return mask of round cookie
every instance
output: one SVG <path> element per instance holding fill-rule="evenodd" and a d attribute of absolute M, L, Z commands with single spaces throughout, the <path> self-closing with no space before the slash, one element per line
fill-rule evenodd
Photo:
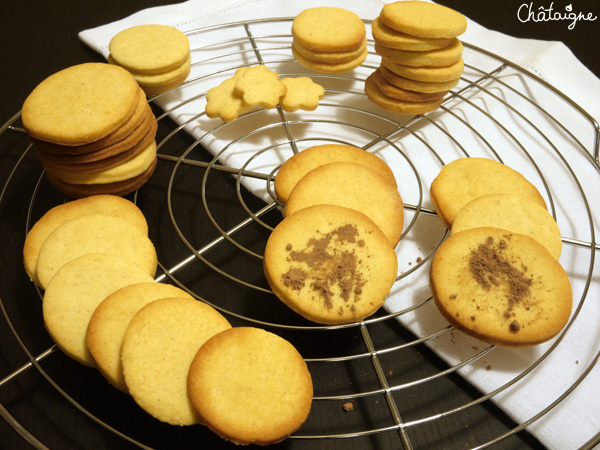
<path fill-rule="evenodd" d="M 376 105 L 384 109 L 395 113 L 408 115 L 425 114 L 438 108 L 443 101 L 443 97 L 431 100 L 416 102 L 403 100 L 386 95 L 379 87 L 375 80 L 376 72 L 373 72 L 365 81 L 365 92 L 369 100 Z"/>
<path fill-rule="evenodd" d="M 409 66 L 427 67 L 431 66 L 436 67 L 446 67 L 457 63 L 462 58 L 463 48 L 461 41 L 455 38 L 453 43 L 442 49 L 423 51 L 411 51 L 389 48 L 376 43 L 374 48 L 376 53 L 382 57 L 392 62 Z"/>
<path fill-rule="evenodd" d="M 110 57 L 119 65 L 132 72 L 140 74 L 160 74 L 174 70 L 183 65 L 190 55 L 190 47 L 189 40 L 183 32 L 171 26 L 156 24 L 146 24 L 125 29 L 114 35 L 109 44 Z"/>
<path fill-rule="evenodd" d="M 541 244 L 527 236 L 496 228 L 483 227 L 470 229 L 451 235 L 437 250 L 431 265 L 430 282 L 435 304 L 445 318 L 459 330 L 490 344 L 512 347 L 522 347 L 540 344 L 556 336 L 568 321 L 572 306 L 572 292 L 569 279 L 563 268 Z"/>
<path fill-rule="evenodd" d="M 212 337 L 200 348 L 191 365 L 188 378 L 188 390 L 191 401 L 202 420 L 210 429 L 228 441 L 243 445 L 255 444 L 262 445 L 272 444 L 283 440 L 300 427 L 309 414 L 312 402 L 313 390 L 311 375 L 302 357 L 291 343 L 276 335 L 258 328 L 246 327 L 236 327 L 224 331 Z"/>
<path fill-rule="evenodd" d="M 427 82 L 414 80 L 397 75 L 386 67 L 386 64 L 391 64 L 391 62 L 382 59 L 382 63 L 378 69 L 379 72 L 383 78 L 391 84 L 402 89 L 428 94 L 446 92 L 456 86 L 459 82 L 460 78 L 444 82 Z"/>
<path fill-rule="evenodd" d="M 396 187 L 396 181 L 393 172 L 383 160 L 372 153 L 356 147 L 342 144 L 323 144 L 310 147 L 295 154 L 283 163 L 276 175 L 274 186 L 277 197 L 282 203 L 286 203 L 293 189 L 299 180 L 311 170 L 322 165 L 332 162 L 339 162 L 343 161 L 363 164 L 378 172 L 384 178 Z"/>
<path fill-rule="evenodd" d="M 385 58 L 382 58 L 382 64 L 392 72 L 399 76 L 413 80 L 424 82 L 432 82 L 437 83 L 450 82 L 459 79 L 463 72 L 464 68 L 464 62 L 461 57 L 456 63 L 443 67 L 424 67 L 426 66 L 415 67 L 407 65 L 395 63 Z"/>
<path fill-rule="evenodd" d="M 368 54 L 367 48 L 364 48 L 362 52 L 354 59 L 346 62 L 333 64 L 313 61 L 308 59 L 301 54 L 293 46 L 292 52 L 298 63 L 308 69 L 323 73 L 342 73 L 353 69 L 361 65 L 365 61 Z"/>
<path fill-rule="evenodd" d="M 132 318 L 142 307 L 155 300 L 172 297 L 192 297 L 184 290 L 172 285 L 154 282 L 147 282 L 127 285 L 107 296 L 95 309 L 88 324 L 86 336 L 86 344 L 96 366 L 109 383 L 123 392 L 128 392 L 127 386 L 125 382 L 121 360 L 121 349 L 125 332 Z"/>
<path fill-rule="evenodd" d="M 398 266 L 396 254 L 388 239 L 374 222 L 361 212 L 340 206 L 320 204 L 304 208 L 288 216 L 276 226 L 268 239 L 264 254 L 263 266 L 266 278 L 275 295 L 292 310 L 311 321 L 323 324 L 341 324 L 359 321 L 375 313 L 383 304 L 396 279 Z"/>
<path fill-rule="evenodd" d="M 363 21 L 354 13 L 343 8 L 322 6 L 306 9 L 296 16 L 292 24 L 292 34 L 294 41 L 307 49 L 323 52 L 345 52 L 354 50 L 361 46 L 366 37 L 366 29 Z"/>
<path fill-rule="evenodd" d="M 43 299 L 43 317 L 46 328 L 52 338 L 57 345 L 66 355 L 82 364 L 93 367 L 94 363 L 86 344 L 86 333 L 89 321 L 97 305 L 113 292 L 129 284 L 147 282 L 152 282 L 153 278 L 144 270 L 130 261 L 119 256 L 102 253 L 88 253 L 65 264 L 52 279 L 46 289 Z"/>
<path fill-rule="evenodd" d="M 155 274 L 157 267 L 157 255 L 153 244 L 146 234 L 141 229 L 118 217 L 101 214 L 91 214 L 77 217 L 59 226 L 46 238 L 39 251 L 36 269 L 37 277 L 41 287 L 46 288 L 53 277 L 64 264 L 86 253 L 107 253 L 118 255 L 131 261 L 144 270 L 151 276 Z"/>
<path fill-rule="evenodd" d="M 555 259 L 559 259 L 562 248 L 562 240 L 559 228 L 555 220 L 545 207 L 521 196 L 505 194 L 491 194 L 479 197 L 471 201 L 460 209 L 453 222 L 451 232 L 453 234 L 472 228 L 483 227 L 494 227 L 529 236 L 537 241 L 546 248 Z"/>
<path fill-rule="evenodd" d="M 133 316 L 124 334 L 121 356 L 125 382 L 132 397 L 141 408 L 158 420 L 174 425 L 190 425 L 199 423 L 199 418 L 190 401 L 187 390 L 187 377 L 190 366 L 199 348 L 212 336 L 231 327 L 228 321 L 216 310 L 210 306 L 194 299 L 177 297 L 156 300 L 146 305 Z"/>
<path fill-rule="evenodd" d="M 400 239 L 403 230 L 404 218 L 403 203 L 397 187 L 382 177 L 374 170 L 364 165 L 351 162 L 332 162 L 320 166 L 310 171 L 299 180 L 291 193 L 285 206 L 284 217 L 289 216 L 302 209 L 317 204 L 327 204 L 341 206 L 358 210 L 374 221 L 388 239 L 392 247 L 396 246 Z M 350 183 L 343 182 L 351 179 Z"/>
<path fill-rule="evenodd" d="M 421 102 L 440 101 L 448 91 L 435 92 L 431 93 L 423 93 L 400 88 L 388 82 L 381 74 L 381 66 L 372 73 L 372 80 L 377 86 L 383 95 L 391 98 L 408 102 L 415 102 L 417 103 Z"/>
<path fill-rule="evenodd" d="M 97 214 L 103 214 L 118 217 L 129 222 L 134 225 L 139 227 L 144 234 L 148 234 L 148 225 L 145 217 L 141 211 L 133 202 L 117 196 L 109 195 L 98 195 L 72 201 L 55 206 L 48 211 L 35 223 L 26 236 L 23 249 L 23 258 L 25 269 L 30 278 L 37 284 L 36 268 L 40 248 L 48 236 L 58 227 L 71 220 L 84 215 Z"/>
<path fill-rule="evenodd" d="M 460 13 L 450 8 L 438 4 L 421 1 L 396 1 L 398 2 L 384 4 L 379 16 L 382 22 L 392 29 L 414 36 L 426 38 L 450 38 L 458 36 L 465 32 L 467 27 L 467 19 Z"/>
<path fill-rule="evenodd" d="M 61 70 L 42 81 L 29 95 L 23 104 L 22 113 L 23 125 L 29 135 L 33 138 L 65 145 L 82 145 L 98 140 L 112 133 L 129 120 L 133 114 L 139 101 L 139 86 L 131 74 L 121 67 L 103 63 L 85 63 Z"/>
<path fill-rule="evenodd" d="M 430 188 L 430 196 L 439 218 L 449 230 L 452 226 L 453 222 L 460 209 L 473 199 L 488 194 L 510 194 L 522 196 L 546 208 L 546 203 L 536 187 L 517 171 L 497 161 L 485 158 L 469 157 L 471 158 L 460 158 L 445 165 L 433 181 Z"/>
<path fill-rule="evenodd" d="M 409 51 L 427 51 L 431 50 L 442 49 L 450 45 L 455 38 L 421 38 L 402 33 L 387 26 L 378 17 L 373 20 L 371 25 L 372 33 L 374 39 L 376 43 L 391 49 L 399 49 Z"/>
<path fill-rule="evenodd" d="M 308 49 L 296 42 L 292 42 L 293 49 L 308 60 L 319 63 L 332 64 L 339 64 L 349 62 L 358 58 L 363 54 L 366 48 L 366 38 L 361 45 L 355 49 L 347 51 L 329 52 L 324 52 Z"/>

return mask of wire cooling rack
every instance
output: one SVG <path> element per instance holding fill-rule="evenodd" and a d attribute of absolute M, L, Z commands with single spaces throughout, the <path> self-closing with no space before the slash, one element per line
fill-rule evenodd
<path fill-rule="evenodd" d="M 465 73 L 437 111 L 421 116 L 401 116 L 381 110 L 365 99 L 363 81 L 380 64 L 370 39 L 368 60 L 354 71 L 338 75 L 317 74 L 300 67 L 291 56 L 291 17 L 240 22 L 187 31 L 192 47 L 192 73 L 183 86 L 149 100 L 159 122 L 158 142 L 159 164 L 151 181 L 131 197 L 146 215 L 159 257 L 158 281 L 174 283 L 222 311 L 234 325 L 262 326 L 287 338 L 301 351 L 314 375 L 315 395 L 311 414 L 302 428 L 282 444 L 280 448 L 537 448 L 540 444 L 525 431 L 544 423 L 550 411 L 561 408 L 595 368 L 599 355 L 595 346 L 589 358 L 578 362 L 569 382 L 553 395 L 547 404 L 520 418 L 504 410 L 502 398 L 523 383 L 536 383 L 540 371 L 558 361 L 563 371 L 567 364 L 559 350 L 580 323 L 594 283 L 593 268 L 599 248 L 595 237 L 598 227 L 591 204 L 600 189 L 598 124 L 572 101 L 532 73 L 478 47 L 464 42 Z M 429 202 L 428 187 L 443 165 L 457 157 L 490 157 L 518 169 L 540 189 L 563 233 L 563 260 L 574 283 L 574 315 L 556 341 L 526 354 L 524 364 L 504 367 L 511 353 L 465 338 L 437 315 L 427 286 L 429 262 L 446 235 Z M 313 145 L 333 142 L 358 146 L 382 156 L 394 170 L 405 205 L 406 225 L 397 251 L 400 271 L 385 308 L 361 323 L 339 326 L 321 326 L 306 322 L 275 299 L 262 275 L 262 252 L 270 231 L 281 219 L 281 207 L 273 193 L 273 181 L 281 162 L 296 152 Z M 27 362 L 0 381 L 0 393 L 34 372 L 57 392 L 63 404 L 73 406 L 77 418 L 134 448 L 195 448 L 199 439 L 212 448 L 230 446 L 201 427 L 181 428 L 160 425 L 133 404 L 130 398 L 114 391 L 93 369 L 80 367 L 58 352 L 43 329 L 40 304 L 42 293 L 24 280 L 19 254 L 11 254 L 5 273 L 8 281 L 0 297 L 5 318 Z M 283 76 L 307 75 L 326 88 L 326 95 L 315 112 L 286 113 L 279 109 L 250 111 L 229 125 L 204 115 L 205 91 L 233 74 L 237 67 L 265 64 Z M 49 184 L 16 115 L 0 129 L 0 149 L 12 166 L 0 196 L 3 237 L 10 233 L 22 236 L 45 211 L 64 200 Z M 32 446 L 39 449 L 50 448 L 36 437 L 35 425 L 26 425 L 2 402 L 0 414 Z M 505 374 L 496 385 L 481 386 L 477 375 L 498 371 Z M 597 435 L 584 446 L 589 449 L 600 439 Z M 58 424 L 57 429 L 68 432 L 70 425 Z"/>

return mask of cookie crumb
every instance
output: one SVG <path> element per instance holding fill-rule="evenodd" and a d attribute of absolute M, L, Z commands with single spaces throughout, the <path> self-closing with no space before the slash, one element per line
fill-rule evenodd
<path fill-rule="evenodd" d="M 353 410 L 353 403 L 349 402 L 345 402 L 347 403 L 344 403 L 343 408 L 344 411 L 349 412 Z"/>

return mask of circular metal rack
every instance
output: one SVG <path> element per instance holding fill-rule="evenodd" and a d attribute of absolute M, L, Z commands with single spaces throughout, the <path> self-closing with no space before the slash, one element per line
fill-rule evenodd
<path fill-rule="evenodd" d="M 183 86 L 149 100 L 158 120 L 158 167 L 151 181 L 131 197 L 146 215 L 159 258 L 158 281 L 177 284 L 222 311 L 233 324 L 264 327 L 286 337 L 300 350 L 316 377 L 313 409 L 305 425 L 281 445 L 290 448 L 517 448 L 539 445 L 525 430 L 544 422 L 551 410 L 563 408 L 564 402 L 593 371 L 599 356 L 597 347 L 586 361 L 581 361 L 571 381 L 544 406 L 517 420 L 502 409 L 506 392 L 534 383 L 549 364 L 567 364 L 559 350 L 579 323 L 588 298 L 598 246 L 590 193 L 600 191 L 597 123 L 569 99 L 528 70 L 465 42 L 465 71 L 458 86 L 448 93 L 441 107 L 427 115 L 401 116 L 378 109 L 365 98 L 363 80 L 380 65 L 370 40 L 368 60 L 356 70 L 339 75 L 313 73 L 299 66 L 291 55 L 290 17 L 240 22 L 186 31 L 192 44 L 192 73 Z M 523 362 L 502 367 L 515 353 L 470 340 L 444 322 L 434 308 L 427 286 L 429 260 L 447 235 L 427 197 L 428 186 L 443 165 L 457 157 L 490 157 L 516 168 L 539 187 L 563 233 L 563 262 L 578 261 L 575 274 L 568 268 L 574 282 L 574 312 L 568 325 L 553 342 L 525 354 Z M 306 147 L 329 142 L 350 144 L 378 154 L 393 167 L 405 205 L 405 229 L 397 249 L 400 271 L 385 308 L 361 323 L 339 326 L 321 326 L 303 321 L 275 299 L 262 275 L 262 251 L 269 233 L 281 218 L 281 208 L 271 187 L 281 161 Z M 0 389 L 7 389 L 30 371 L 38 372 L 82 417 L 136 448 L 169 448 L 170 442 L 178 442 L 178 448 L 189 448 L 210 433 L 202 427 L 163 427 L 135 406 L 129 397 L 114 392 L 93 369 L 79 367 L 58 351 L 43 330 L 40 303 L 43 294 L 23 282 L 8 293 L 0 292 L 3 313 L 28 362 L 0 381 Z M 325 87 L 326 95 L 315 111 L 252 110 L 228 125 L 204 115 L 206 90 L 233 74 L 237 67 L 265 64 L 283 76 L 306 75 Z M 49 184 L 16 114 L 1 130 L 2 154 L 10 150 L 17 155 L 0 197 L 3 214 L 12 206 L 21 195 L 29 200 L 10 221 L 23 235 L 46 210 L 64 200 Z M 14 418 L 5 405 L 0 405 L 1 416 L 35 448 L 48 448 Z M 486 388 L 470 384 L 473 375 L 497 372 L 505 373 L 500 382 Z M 479 441 L 463 431 L 487 425 L 496 416 L 496 434 Z M 22 267 L 13 263 L 2 276 L 23 280 Z"/>

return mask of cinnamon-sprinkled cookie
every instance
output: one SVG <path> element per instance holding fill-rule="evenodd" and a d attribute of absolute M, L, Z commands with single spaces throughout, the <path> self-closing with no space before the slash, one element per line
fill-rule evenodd
<path fill-rule="evenodd" d="M 436 252 L 431 265 L 430 282 L 435 304 L 446 319 L 458 329 L 487 343 L 511 347 L 523 347 L 539 344 L 556 336 L 569 320 L 572 304 L 572 292 L 569 279 L 564 269 L 544 247 L 531 237 L 492 227 L 482 227 L 467 230 L 451 235 Z"/>
<path fill-rule="evenodd" d="M 383 303 L 395 281 L 398 267 L 396 255 L 390 242 L 376 224 L 364 214 L 352 209 L 338 206 L 321 204 L 304 208 L 286 217 L 273 231 L 266 245 L 263 264 L 266 278 L 276 296 L 294 311 L 311 321 L 324 324 L 341 324 L 359 321 L 373 314 Z"/>

